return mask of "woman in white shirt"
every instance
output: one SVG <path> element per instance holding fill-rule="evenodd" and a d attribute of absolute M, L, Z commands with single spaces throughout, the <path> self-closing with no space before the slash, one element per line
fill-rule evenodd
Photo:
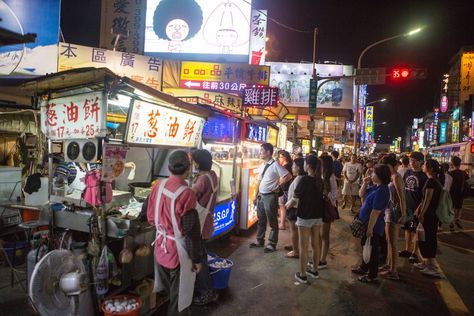
<path fill-rule="evenodd" d="M 321 156 L 320 158 L 322 161 L 322 175 L 324 187 L 324 193 L 330 200 L 333 205 L 337 208 L 337 184 L 336 177 L 334 173 L 333 163 L 333 159 L 329 156 Z M 331 222 L 324 222 L 321 232 L 321 258 L 318 264 L 318 269 L 325 269 L 327 266 L 327 262 L 326 260 L 329 249 L 330 241 L 330 236 Z"/>
<path fill-rule="evenodd" d="M 289 251 L 286 255 L 287 258 L 299 258 L 299 240 L 298 229 L 296 225 L 297 216 L 296 215 L 296 206 L 287 209 L 287 215 L 286 217 L 288 221 L 290 229 L 292 245 L 291 247 L 284 247 Z M 295 177 L 290 186 L 288 192 L 288 201 L 291 201 L 293 198 L 295 189 L 303 176 L 306 174 L 304 170 L 304 158 L 296 158 L 293 162 L 292 168 L 293 176 Z"/>

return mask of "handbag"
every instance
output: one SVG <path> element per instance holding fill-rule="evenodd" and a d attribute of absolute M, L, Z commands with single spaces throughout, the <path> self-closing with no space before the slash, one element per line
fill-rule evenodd
<path fill-rule="evenodd" d="M 359 238 L 363 238 L 366 236 L 367 226 L 366 224 L 359 219 L 358 214 L 356 214 L 353 219 L 350 225 L 351 232 L 354 237 Z"/>
<path fill-rule="evenodd" d="M 324 199 L 324 205 L 323 222 L 326 223 L 330 223 L 340 218 L 339 215 L 337 207 L 333 205 L 330 199 L 325 194 Z"/>

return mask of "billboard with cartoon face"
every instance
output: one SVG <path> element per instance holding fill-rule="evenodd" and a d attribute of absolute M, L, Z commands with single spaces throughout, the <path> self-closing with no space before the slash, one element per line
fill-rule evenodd
<path fill-rule="evenodd" d="M 251 10 L 251 1 L 243 0 L 148 0 L 146 14 L 145 41 L 144 53 L 171 54 L 193 54 L 212 55 L 249 56 L 249 45 Z"/>

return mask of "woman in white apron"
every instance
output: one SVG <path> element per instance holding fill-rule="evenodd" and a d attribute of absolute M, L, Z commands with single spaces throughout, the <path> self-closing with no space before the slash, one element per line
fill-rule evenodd
<path fill-rule="evenodd" d="M 188 308 L 192 302 L 196 274 L 201 270 L 200 257 L 200 228 L 199 219 L 196 209 L 196 199 L 194 193 L 186 184 L 185 180 L 189 174 L 190 162 L 186 152 L 179 150 L 170 155 L 168 167 L 171 173 L 170 178 L 163 181 L 153 188 L 150 197 L 147 212 L 148 221 L 156 227 L 155 252 L 155 281 L 154 292 L 164 291 L 168 293 L 170 301 L 168 309 L 168 315 L 189 315 Z"/>
<path fill-rule="evenodd" d="M 199 216 L 201 227 L 201 234 L 202 238 L 201 245 L 201 257 L 202 271 L 197 275 L 196 284 L 196 292 L 194 300 L 194 304 L 199 305 L 206 305 L 215 301 L 219 298 L 212 287 L 207 261 L 207 250 L 205 246 L 206 241 L 211 238 L 214 228 L 213 222 L 214 210 L 218 193 L 218 186 L 219 180 L 216 174 L 212 169 L 212 157 L 209 151 L 205 150 L 195 150 L 192 155 L 195 169 L 198 171 L 198 176 L 192 188 L 197 198 L 197 209 Z"/>

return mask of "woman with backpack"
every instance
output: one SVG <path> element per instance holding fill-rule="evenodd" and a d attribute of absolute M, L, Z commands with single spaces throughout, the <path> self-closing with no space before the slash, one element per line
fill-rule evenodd
<path fill-rule="evenodd" d="M 337 208 L 337 189 L 338 189 L 336 177 L 334 171 L 333 159 L 329 156 L 323 156 L 320 158 L 322 162 L 322 176 L 324 189 L 324 193 L 334 207 Z M 324 218 L 323 220 L 323 224 L 321 232 L 321 258 L 318 265 L 318 269 L 323 269 L 327 268 L 327 262 L 326 258 L 329 251 L 330 241 L 330 237 L 331 221 Z"/>
<path fill-rule="evenodd" d="M 436 260 L 438 223 L 439 223 L 438 217 L 436 211 L 440 202 L 440 198 L 443 188 L 444 176 L 440 165 L 435 159 L 427 159 L 423 167 L 424 171 L 428 177 L 428 179 L 423 189 L 423 199 L 421 204 L 416 211 L 416 215 L 419 221 L 419 224 L 417 229 L 419 249 L 424 261 L 413 265 L 418 269 L 425 275 L 437 277 L 440 277 L 440 273 L 437 266 Z M 422 237 L 419 235 L 425 235 Z"/>
<path fill-rule="evenodd" d="M 308 284 L 307 274 L 315 279 L 319 279 L 318 264 L 320 257 L 320 234 L 322 223 L 324 205 L 323 192 L 323 183 L 321 177 L 321 162 L 316 156 L 308 155 L 305 159 L 305 170 L 308 175 L 302 177 L 295 189 L 293 199 L 286 204 L 287 208 L 296 207 L 297 211 L 297 217 L 296 226 L 298 227 L 299 239 L 299 259 L 300 267 L 299 271 L 295 273 L 295 278 L 299 283 Z M 314 265 L 308 267 L 308 245 L 311 244 Z"/>

